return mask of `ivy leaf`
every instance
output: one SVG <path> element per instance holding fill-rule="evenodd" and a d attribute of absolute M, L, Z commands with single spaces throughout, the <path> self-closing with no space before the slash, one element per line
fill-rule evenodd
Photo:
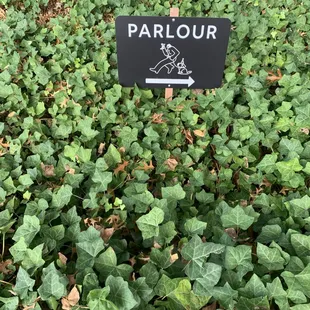
<path fill-rule="evenodd" d="M 66 287 L 68 283 L 68 278 L 55 268 L 54 263 L 51 263 L 48 267 L 43 269 L 42 279 L 42 283 L 40 287 L 38 288 L 38 292 L 42 300 L 47 300 L 51 297 L 57 298 L 56 299 L 56 300 L 61 298 L 62 297 L 67 295 L 67 291 Z"/>
<path fill-rule="evenodd" d="M 4 297 L 0 297 L 0 302 L 4 303 L 4 304 L 0 309 L 3 310 L 16 310 L 18 307 L 19 302 L 19 298 L 17 297 L 10 297 L 6 298 Z"/>
<path fill-rule="evenodd" d="M 76 268 L 81 270 L 87 267 L 92 267 L 95 261 L 95 257 L 104 249 L 104 243 L 100 235 L 100 232 L 95 229 L 95 228 L 91 226 L 85 231 L 80 233 L 78 237 L 78 241 L 76 244 L 78 258 L 77 259 Z"/>
<path fill-rule="evenodd" d="M 167 276 L 164 273 L 159 280 L 157 284 L 154 289 L 155 294 L 161 297 L 165 297 L 172 293 L 177 287 L 179 283 L 182 279 L 178 278 L 171 279 Z"/>
<path fill-rule="evenodd" d="M 16 284 L 14 287 L 14 291 L 18 294 L 21 299 L 24 299 L 27 295 L 28 291 L 32 291 L 35 283 L 35 280 L 31 279 L 27 272 L 21 267 L 20 267 L 18 271 L 16 280 Z"/>
<path fill-rule="evenodd" d="M 162 188 L 162 197 L 163 199 L 167 199 L 168 205 L 176 206 L 177 201 L 181 200 L 185 198 L 185 192 L 181 186 L 180 184 L 176 184 L 175 186 L 167 187 Z"/>
<path fill-rule="evenodd" d="M 258 263 L 259 263 L 266 267 L 269 271 L 276 270 L 280 270 L 284 268 L 284 265 L 285 261 L 282 257 L 278 249 L 274 248 L 270 248 L 258 242 L 257 247 L 257 251 Z"/>
<path fill-rule="evenodd" d="M 51 207 L 56 209 L 59 210 L 69 203 L 71 199 L 72 195 L 72 188 L 71 186 L 66 184 L 67 185 L 62 185 L 57 192 L 53 194 L 52 199 Z"/>
<path fill-rule="evenodd" d="M 19 239 L 9 250 L 14 259 L 14 263 L 18 263 L 22 261 L 24 258 L 25 253 L 28 247 L 27 242 L 26 244 L 25 239 L 24 237 L 20 237 Z"/>
<path fill-rule="evenodd" d="M 233 301 L 237 299 L 238 295 L 238 291 L 232 289 L 228 282 L 222 287 L 214 287 L 213 290 L 213 295 L 215 299 L 219 301 L 221 305 L 227 309 L 228 309 L 234 305 L 234 303 Z"/>
<path fill-rule="evenodd" d="M 158 248 L 153 248 L 151 252 L 150 257 L 151 262 L 152 262 L 160 268 L 165 269 L 172 265 L 171 256 L 172 247 L 168 247 L 163 250 L 157 249 Z"/>
<path fill-rule="evenodd" d="M 300 217 L 308 217 L 309 215 L 308 209 L 310 209 L 310 197 L 307 195 L 306 195 L 301 198 L 291 200 L 285 203 L 286 206 L 289 211 L 291 216 Z"/>
<path fill-rule="evenodd" d="M 286 161 L 277 162 L 276 165 L 276 166 L 280 173 L 283 181 L 289 181 L 294 177 L 295 173 L 296 172 L 300 171 L 304 168 L 299 164 L 299 160 L 297 158 L 293 158 L 292 160 Z"/>
<path fill-rule="evenodd" d="M 6 233 L 11 227 L 14 224 L 15 220 L 10 220 L 12 216 L 9 211 L 10 210 L 5 209 L 5 210 L 0 212 L 0 233 Z"/>
<path fill-rule="evenodd" d="M 273 153 L 272 154 L 268 154 L 263 157 L 263 158 L 256 167 L 262 171 L 266 173 L 273 173 L 276 168 L 277 154 Z"/>
<path fill-rule="evenodd" d="M 136 222 L 138 226 L 138 227 L 142 233 L 143 239 L 148 239 L 159 235 L 159 229 L 158 225 L 163 222 L 164 218 L 164 212 L 160 209 L 158 207 L 154 207 L 149 213 L 140 217 Z"/>
<path fill-rule="evenodd" d="M 253 274 L 249 281 L 246 284 L 244 288 L 240 289 L 240 291 L 242 294 L 248 298 L 263 297 L 267 295 L 267 290 L 264 285 L 260 278 L 255 274 Z"/>
<path fill-rule="evenodd" d="M 195 294 L 201 296 L 212 296 L 213 294 L 213 290 L 214 286 L 218 283 L 221 277 L 222 271 L 222 267 L 216 264 L 212 263 L 208 263 L 204 264 L 204 275 L 203 273 L 204 278 L 197 278 L 194 284 L 193 289 Z"/>
<path fill-rule="evenodd" d="M 310 254 L 310 236 L 301 234 L 292 234 L 291 239 L 291 243 L 298 256 L 301 257 L 309 256 Z"/>
<path fill-rule="evenodd" d="M 107 286 L 102 289 L 96 289 L 92 290 L 88 293 L 87 300 L 87 306 L 88 306 L 90 310 L 103 310 L 107 309 L 112 310 L 118 310 L 118 307 L 112 302 L 106 299 L 110 292 L 110 288 L 111 287 Z"/>
<path fill-rule="evenodd" d="M 128 286 L 128 282 L 124 281 L 121 277 L 115 277 L 111 275 L 107 278 L 106 282 L 106 286 L 110 286 L 110 293 L 108 297 L 108 299 L 112 301 L 116 306 L 119 310 L 129 310 L 133 308 L 137 305 L 137 303 L 133 295 Z"/>
<path fill-rule="evenodd" d="M 153 263 L 149 262 L 140 268 L 140 275 L 145 278 L 145 281 L 149 287 L 153 288 L 156 285 L 159 278 L 159 272 L 158 272 L 156 267 Z"/>
<path fill-rule="evenodd" d="M 272 299 L 272 297 L 280 308 L 284 308 L 288 306 L 287 294 L 285 290 L 284 290 L 280 279 L 278 277 L 274 279 L 272 283 L 267 283 L 268 298 Z"/>
<path fill-rule="evenodd" d="M 243 245 L 239 245 L 235 247 L 228 246 L 226 249 L 224 264 L 225 268 L 229 270 L 233 270 L 236 269 L 241 279 L 247 272 L 252 271 L 254 267 L 252 263 L 252 251 L 250 246 Z"/>
<path fill-rule="evenodd" d="M 38 81 L 41 85 L 45 85 L 47 84 L 49 80 L 51 75 L 50 74 L 48 70 L 44 67 L 40 65 L 39 65 L 35 67 L 34 71 L 37 77 Z"/>
<path fill-rule="evenodd" d="M 13 90 L 12 86 L 10 85 L 6 85 L 4 82 L 0 81 L 0 98 L 6 98 L 11 95 L 12 95 L 14 91 Z"/>
<path fill-rule="evenodd" d="M 33 275 L 35 271 L 39 268 L 44 265 L 45 261 L 42 257 L 43 246 L 45 245 L 41 244 L 32 249 L 26 249 L 23 256 L 21 266 L 31 275 Z"/>
<path fill-rule="evenodd" d="M 209 242 L 203 243 L 201 239 L 200 239 L 198 235 L 194 235 L 190 241 L 184 246 L 181 252 L 182 255 L 185 260 L 189 261 L 185 268 L 186 273 L 191 279 L 204 278 L 206 270 L 204 265 L 206 260 L 212 253 L 216 254 L 220 254 L 224 251 L 225 247 L 224 245 L 217 244 Z"/>
<path fill-rule="evenodd" d="M 257 239 L 258 242 L 263 243 L 269 243 L 273 241 L 277 242 L 280 239 L 282 231 L 281 227 L 277 224 L 273 225 L 267 225 L 262 227 L 262 230 L 260 234 Z"/>
<path fill-rule="evenodd" d="M 188 234 L 189 235 L 194 235 L 196 234 L 201 235 L 203 234 L 203 230 L 206 229 L 207 225 L 207 223 L 200 221 L 196 218 L 190 218 L 192 219 L 187 219 L 184 225 L 185 230 Z"/>
<path fill-rule="evenodd" d="M 26 244 L 29 245 L 40 230 L 40 222 L 38 218 L 36 216 L 24 215 L 23 221 L 23 225 L 19 226 L 14 235 L 13 238 L 14 241 L 19 241 L 21 237 L 23 237 Z"/>
<path fill-rule="evenodd" d="M 182 279 L 178 284 L 177 288 L 171 293 L 168 296 L 174 300 L 178 304 L 179 304 L 186 309 L 189 309 L 198 310 L 205 305 L 206 305 L 209 300 L 210 300 L 211 296 L 199 296 L 195 295 L 191 288 L 191 284 L 189 280 L 187 279 Z"/>
<path fill-rule="evenodd" d="M 141 300 L 142 300 L 147 303 L 152 299 L 153 295 L 153 291 L 146 283 L 145 278 L 141 277 L 137 279 L 137 280 L 129 282 L 129 287 L 135 298 L 135 301 L 136 299 L 138 306 L 141 302 Z"/>
<path fill-rule="evenodd" d="M 92 181 L 96 183 L 98 185 L 96 188 L 97 191 L 100 192 L 106 191 L 108 187 L 108 184 L 112 182 L 112 172 L 102 172 L 97 169 L 96 169 L 94 174 L 92 178 Z"/>
<path fill-rule="evenodd" d="M 126 280 L 128 279 L 133 269 L 130 265 L 124 264 L 117 265 L 117 257 L 112 247 L 109 247 L 106 251 L 100 254 L 98 258 L 96 258 L 95 263 L 95 269 L 99 271 L 101 276 L 103 280 L 106 280 L 109 275 L 111 275 L 116 276 L 114 277 L 120 276 Z"/>
<path fill-rule="evenodd" d="M 159 235 L 155 237 L 155 241 L 161 245 L 163 245 L 162 246 L 170 243 L 175 236 L 176 236 L 177 232 L 175 229 L 175 225 L 174 222 L 170 221 L 166 223 L 159 226 Z"/>
<path fill-rule="evenodd" d="M 136 128 L 131 128 L 127 126 L 125 126 L 121 131 L 119 135 L 120 138 L 123 146 L 124 146 L 126 150 L 130 148 L 131 143 L 137 141 L 138 129 Z"/>
<path fill-rule="evenodd" d="M 106 153 L 103 157 L 109 167 L 115 167 L 115 166 L 117 163 L 121 163 L 121 156 L 119 152 L 113 144 L 110 144 L 110 145 Z"/>
<path fill-rule="evenodd" d="M 221 216 L 222 223 L 224 227 L 227 227 L 232 228 L 230 227 L 240 228 L 244 230 L 248 229 L 253 223 L 254 221 L 254 217 L 247 215 L 245 211 L 241 206 L 238 205 L 234 208 L 233 208 L 226 213 Z"/>

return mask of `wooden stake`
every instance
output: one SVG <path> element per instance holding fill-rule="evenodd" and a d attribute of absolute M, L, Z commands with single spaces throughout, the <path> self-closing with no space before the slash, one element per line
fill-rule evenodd
<path fill-rule="evenodd" d="M 165 98 L 167 101 L 171 101 L 172 100 L 173 92 L 173 88 L 166 88 L 165 91 Z M 179 17 L 179 8 L 170 8 L 170 17 Z"/>

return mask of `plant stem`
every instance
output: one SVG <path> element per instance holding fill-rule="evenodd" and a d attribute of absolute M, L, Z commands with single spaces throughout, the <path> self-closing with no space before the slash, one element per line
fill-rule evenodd
<path fill-rule="evenodd" d="M 5 248 L 5 233 L 3 233 L 2 242 L 2 253 L 1 256 L 3 260 Z"/>

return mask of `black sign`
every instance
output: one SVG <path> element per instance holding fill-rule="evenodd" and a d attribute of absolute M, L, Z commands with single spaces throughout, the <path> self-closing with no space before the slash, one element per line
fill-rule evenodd
<path fill-rule="evenodd" d="M 116 30 L 118 65 L 119 78 L 120 84 L 126 87 L 133 87 L 135 83 L 142 88 L 215 88 L 221 86 L 231 23 L 229 19 L 223 18 L 197 18 L 175 17 L 119 16 L 116 20 Z"/>

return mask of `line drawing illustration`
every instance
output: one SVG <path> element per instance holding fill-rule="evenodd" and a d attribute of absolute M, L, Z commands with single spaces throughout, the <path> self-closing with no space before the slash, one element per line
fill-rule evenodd
<path fill-rule="evenodd" d="M 192 73 L 192 71 L 189 71 L 186 66 L 183 57 L 178 63 L 178 58 L 180 55 L 180 51 L 174 46 L 170 44 L 161 43 L 161 47 L 160 49 L 165 57 L 165 58 L 158 62 L 154 67 L 148 69 L 158 75 L 163 68 L 167 68 L 167 73 L 170 74 L 174 69 L 178 70 L 177 74 L 182 75 L 188 75 Z"/>

